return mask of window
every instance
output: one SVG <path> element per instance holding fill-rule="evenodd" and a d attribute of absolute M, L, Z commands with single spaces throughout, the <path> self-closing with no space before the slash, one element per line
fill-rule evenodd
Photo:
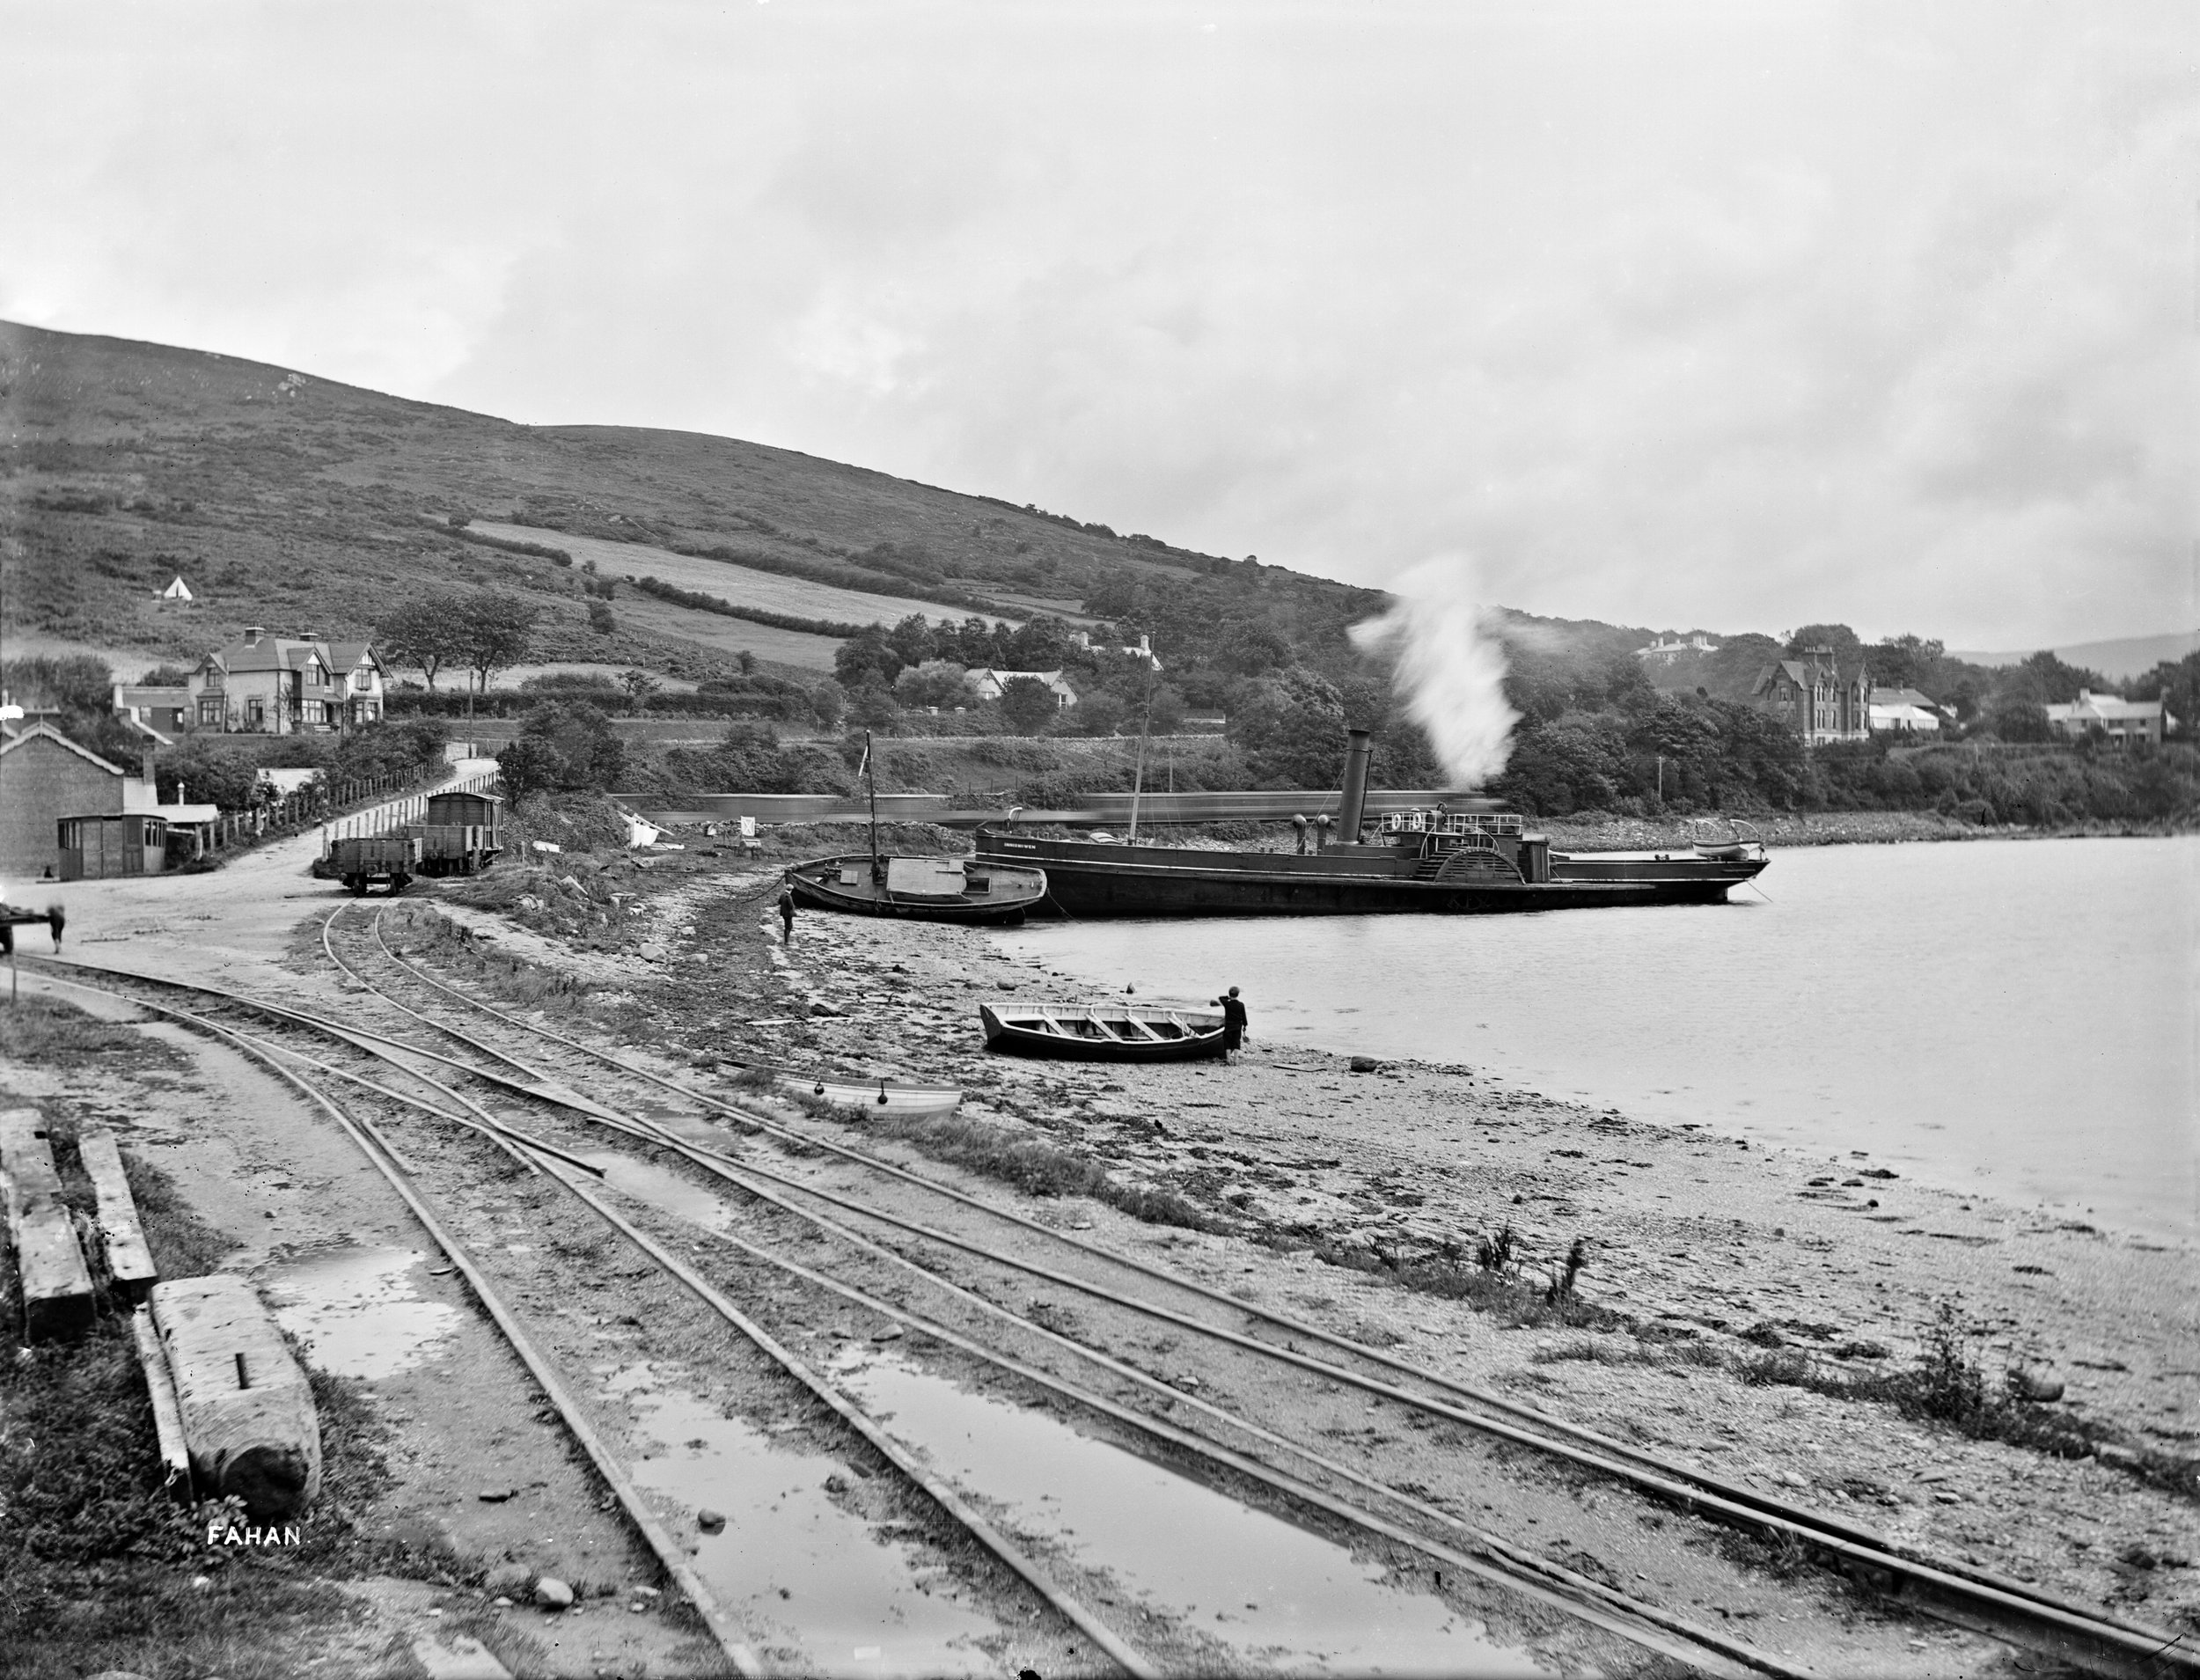
<path fill-rule="evenodd" d="M 202 726 L 218 726 L 224 722 L 224 701 L 219 696 L 202 698 L 198 704 L 198 713 L 199 722 Z"/>
<path fill-rule="evenodd" d="M 303 703 L 301 710 L 303 721 L 309 723 L 320 723 L 326 721 L 324 703 L 319 701 L 307 701 Z"/>
<path fill-rule="evenodd" d="M 248 723 L 254 729 L 262 727 L 265 721 L 264 701 L 257 697 L 246 701 L 246 715 Z"/>

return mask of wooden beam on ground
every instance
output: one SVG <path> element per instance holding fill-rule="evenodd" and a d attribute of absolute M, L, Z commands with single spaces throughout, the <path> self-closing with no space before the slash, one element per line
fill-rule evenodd
<path fill-rule="evenodd" d="M 189 1465 L 204 1497 L 239 1499 L 254 1522 L 282 1521 L 301 1514 L 317 1495 L 322 1471 L 317 1412 L 307 1379 L 250 1282 L 240 1275 L 224 1273 L 156 1283 L 150 1293 L 151 1314 L 173 1378 Z"/>
<path fill-rule="evenodd" d="M 190 1468 L 176 1390 L 167 1357 L 152 1323 L 149 1309 L 141 1305 L 132 1313 L 132 1326 L 154 1413 L 159 1450 L 165 1471 L 163 1484 L 167 1493 L 180 1500 L 188 1500 L 192 1491 Z"/>
<path fill-rule="evenodd" d="M 114 1133 L 104 1128 L 80 1133 L 77 1148 L 97 1196 L 98 1219 L 105 1250 L 106 1265 L 116 1295 L 133 1305 L 142 1302 L 159 1276 L 143 1234 Z"/>
<path fill-rule="evenodd" d="M 0 1111 L 0 1178 L 4 1178 L 10 1241 L 16 1256 L 24 1303 L 24 1335 L 27 1342 L 78 1334 L 89 1327 L 94 1315 L 92 1281 L 70 1213 L 60 1199 L 61 1188 L 44 1117 L 37 1110 L 24 1108 Z"/>

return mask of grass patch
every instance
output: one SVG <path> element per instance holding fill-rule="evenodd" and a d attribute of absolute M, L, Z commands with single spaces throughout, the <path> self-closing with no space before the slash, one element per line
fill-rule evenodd
<path fill-rule="evenodd" d="M 1032 1197 L 1083 1196 L 1105 1204 L 1144 1222 L 1209 1232 L 1226 1232 L 1237 1229 L 1173 1191 L 1117 1183 L 1097 1160 L 994 1125 L 955 1115 L 875 1115 L 866 1111 L 860 1121 L 867 1133 L 904 1142 L 927 1156 L 1011 1186 Z M 825 1106 L 824 1111 L 840 1119 L 851 1119 L 846 1111 Z"/>
<path fill-rule="evenodd" d="M 1893 1371 L 1852 1373 L 1802 1349 L 1778 1348 L 1730 1361 L 1730 1368 L 1749 1386 L 1791 1386 L 1838 1399 L 1887 1404 L 1913 1420 L 1941 1423 L 1970 1438 L 1996 1441 L 2069 1459 L 2098 1456 L 2150 1485 L 2189 1497 L 2200 1496 L 2200 1459 L 2150 1448 L 2126 1446 L 2123 1431 L 2076 1413 L 2020 1398 L 2008 1380 L 1991 1379 L 1979 1359 L 1977 1333 L 1965 1323 L 1955 1301 L 1942 1301 L 1926 1331 L 1925 1349 L 1911 1367 Z"/>
<path fill-rule="evenodd" d="M 18 998 L 12 1005 L 0 1004 L 0 1057 L 32 1064 L 72 1062 L 92 1057 L 111 1067 L 119 1061 L 133 1067 L 179 1067 L 183 1060 L 167 1046 L 145 1038 L 131 1025 L 102 1020 L 73 1003 L 33 994 Z"/>
<path fill-rule="evenodd" d="M 0 1649 L 11 1676 L 47 1680 L 120 1669 L 159 1677 L 219 1674 L 235 1680 L 280 1680 L 328 1648 L 333 1632 L 363 1615 L 326 1577 L 422 1572 L 423 1559 L 356 1535 L 354 1513 L 387 1484 L 383 1429 L 355 1383 L 308 1368 L 324 1435 L 323 1493 L 301 1524 L 304 1544 L 283 1552 L 208 1549 L 202 1515 L 171 1500 L 162 1486 L 156 1428 L 127 1313 L 102 1293 L 93 1326 L 81 1340 L 14 1350 L 0 1364 L 0 1506 L 8 1515 L 0 1530 Z M 126 1150 L 123 1160 L 152 1253 L 165 1277 L 202 1275 L 234 1245 L 190 1213 L 168 1177 Z M 73 1209 L 92 1207 L 70 1119 L 49 1123 L 64 1199 Z M 0 1309 L 11 1326 L 20 1324 L 20 1280 L 11 1266 Z"/>

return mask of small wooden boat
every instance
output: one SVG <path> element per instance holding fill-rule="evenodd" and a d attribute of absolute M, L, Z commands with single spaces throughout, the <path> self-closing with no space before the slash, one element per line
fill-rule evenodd
<path fill-rule="evenodd" d="M 1222 1018 L 1219 1013 L 1111 1005 L 1099 1009 L 1080 1009 L 1045 1003 L 1007 1003 L 979 1006 L 988 1050 L 1046 1058 L 1114 1062 L 1163 1062 L 1220 1057 L 1223 1048 Z"/>
<path fill-rule="evenodd" d="M 894 1080 L 852 1081 L 840 1076 L 805 1075 L 781 1070 L 775 1079 L 781 1089 L 804 1092 L 840 1107 L 909 1117 L 952 1113 L 959 1105 L 963 1094 L 959 1088 L 913 1084 Z"/>
<path fill-rule="evenodd" d="M 951 857 L 874 856 L 857 853 L 811 861 L 789 869 L 786 880 L 798 903 L 825 911 L 978 925 L 1020 923 L 1048 891 L 1045 871 L 1027 866 L 997 864 Z"/>

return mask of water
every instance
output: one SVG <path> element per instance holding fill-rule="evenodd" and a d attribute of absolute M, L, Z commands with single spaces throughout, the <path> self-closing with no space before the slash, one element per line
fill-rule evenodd
<path fill-rule="evenodd" d="M 1429 1593 L 1393 1583 L 1380 1566 L 1358 1562 L 1342 1547 L 1089 1437 L 1055 1418 L 968 1391 L 896 1358 L 850 1346 L 832 1373 L 892 1435 L 917 1449 L 935 1471 L 1004 1512 L 1009 1530 L 1043 1535 L 1074 1563 L 1106 1574 L 1121 1595 L 1164 1619 L 1191 1625 L 1259 1667 L 1309 1674 L 1462 1674 L 1522 1678 L 1549 1672 L 1524 1653 L 1492 1643 L 1483 1623 L 1461 1616 Z M 1094 1607 L 1118 1633 L 1135 1624 L 1105 1595 Z"/>
<path fill-rule="evenodd" d="M 1551 1096 L 1577 1097 L 1660 1124 L 1690 1123 L 1822 1153 L 1861 1149 L 1911 1177 L 2167 1238 L 2196 1235 L 2196 889 L 2200 840 L 2176 837 L 1780 849 L 1761 883 L 1769 902 L 1744 886 L 1727 905 L 1478 917 L 1377 917 L 1038 924 L 999 935 L 1003 946 L 1119 994 L 1205 1000 L 1233 982 L 1245 987 L 1258 1042 L 1470 1064 Z"/>
<path fill-rule="evenodd" d="M 979 1644 L 996 1630 L 937 1569 L 925 1566 L 910 1544 L 882 1537 L 862 1516 L 836 1502 L 826 1483 L 850 1478 L 840 1462 L 816 1453 L 788 1449 L 742 1419 L 730 1419 L 687 1394 L 653 1392 L 656 1374 L 646 1364 L 620 1371 L 606 1381 L 608 1390 L 627 1396 L 653 1445 L 630 1467 L 638 1484 L 683 1507 L 715 1508 L 729 1520 L 716 1534 L 695 1534 L 695 1566 L 735 1620 L 765 1645 L 799 1647 L 808 1672 L 838 1675 L 949 1676 L 994 1673 L 996 1666 Z M 693 1531 L 693 1516 L 684 1512 L 680 1525 Z"/>
<path fill-rule="evenodd" d="M 310 1251 L 261 1271 L 260 1280 L 273 1298 L 277 1323 L 299 1339 L 311 1362 L 332 1374 L 374 1380 L 397 1374 L 444 1354 L 461 1319 L 458 1309 L 421 1297 L 416 1282 L 426 1257 L 421 1251 L 345 1243 Z"/>

